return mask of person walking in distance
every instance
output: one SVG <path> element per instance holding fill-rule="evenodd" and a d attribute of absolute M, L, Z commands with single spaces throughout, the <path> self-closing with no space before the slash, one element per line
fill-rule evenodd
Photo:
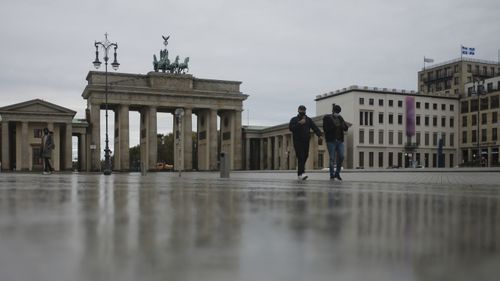
<path fill-rule="evenodd" d="M 340 114 L 341 110 L 340 106 L 332 103 L 332 114 L 328 114 L 323 117 L 323 128 L 328 151 L 330 160 L 329 163 L 329 167 L 330 179 L 335 179 L 342 180 L 340 174 L 345 152 L 344 141 L 344 132 L 348 130 L 348 126 Z M 334 168 L 334 163 L 336 163 L 335 171 Z"/>
<path fill-rule="evenodd" d="M 309 177 L 305 173 L 305 164 L 308 157 L 309 148 L 310 132 L 311 128 L 319 138 L 319 142 L 322 142 L 321 136 L 322 134 L 311 118 L 306 115 L 306 108 L 303 104 L 298 107 L 298 115 L 290 119 L 289 130 L 292 132 L 294 148 L 298 162 L 298 168 L 297 172 L 299 180 L 305 180 Z"/>
<path fill-rule="evenodd" d="M 49 132 L 49 128 L 44 128 L 43 130 L 44 134 L 42 138 L 41 155 L 43 159 L 44 163 L 44 169 L 43 174 L 51 174 L 54 170 L 52 166 L 51 161 L 52 152 L 55 147 L 53 136 L 53 134 Z"/>

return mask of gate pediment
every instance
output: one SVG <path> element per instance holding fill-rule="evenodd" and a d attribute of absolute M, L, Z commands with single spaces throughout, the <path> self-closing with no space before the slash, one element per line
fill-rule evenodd
<path fill-rule="evenodd" d="M 0 108 L 0 114 L 26 114 L 49 115 L 66 115 L 75 116 L 76 112 L 61 106 L 38 99 L 32 100 L 7 106 Z"/>

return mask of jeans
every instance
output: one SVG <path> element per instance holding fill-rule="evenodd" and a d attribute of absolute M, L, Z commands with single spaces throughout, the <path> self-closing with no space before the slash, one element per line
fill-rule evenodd
<path fill-rule="evenodd" d="M 306 141 L 294 141 L 294 147 L 296 155 L 298 161 L 297 165 L 298 167 L 297 174 L 298 176 L 302 175 L 305 171 L 305 164 L 307 160 L 308 156 L 309 148 L 309 142 L 308 140 Z"/>
<path fill-rule="evenodd" d="M 342 141 L 336 140 L 332 142 L 327 142 L 327 147 L 329 154 L 330 161 L 329 162 L 329 167 L 330 177 L 333 177 L 337 175 L 340 175 L 340 172 L 344 158 L 344 144 Z M 334 172 L 334 169 L 334 163 L 336 163 L 336 168 Z"/>

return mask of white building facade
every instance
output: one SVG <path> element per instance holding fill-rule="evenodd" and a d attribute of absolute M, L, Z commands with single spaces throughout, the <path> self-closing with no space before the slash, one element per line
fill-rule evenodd
<path fill-rule="evenodd" d="M 353 169 L 358 168 L 415 167 L 455 167 L 460 163 L 459 154 L 458 131 L 459 101 L 457 96 L 447 95 L 425 95 L 410 91 L 382 88 L 352 86 L 325 94 L 316 96 L 316 112 L 318 116 L 331 113 L 332 104 L 336 103 L 342 107 L 342 115 L 347 122 L 352 123 L 346 138 L 346 160 L 345 167 Z"/>

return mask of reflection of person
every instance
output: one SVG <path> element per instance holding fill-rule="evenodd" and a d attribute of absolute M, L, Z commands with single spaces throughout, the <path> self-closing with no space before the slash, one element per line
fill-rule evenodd
<path fill-rule="evenodd" d="M 340 114 L 342 108 L 338 105 L 334 104 L 332 106 L 332 115 L 325 115 L 323 118 L 323 129 L 325 134 L 325 138 L 330 159 L 329 164 L 329 168 L 330 178 L 333 179 L 337 178 L 338 180 L 342 180 L 340 173 L 345 152 L 344 143 L 344 133 L 349 128 Z M 336 167 L 335 172 L 333 166 L 335 161 Z"/>
<path fill-rule="evenodd" d="M 51 161 L 52 152 L 55 147 L 53 135 L 53 132 L 49 132 L 48 128 L 44 128 L 43 130 L 44 134 L 42 138 L 41 155 L 44 161 L 44 169 L 43 174 L 49 174 L 53 171 L 54 171 Z"/>
<path fill-rule="evenodd" d="M 310 132 L 311 128 L 315 132 L 317 136 L 321 138 L 321 132 L 315 124 L 311 118 L 306 115 L 306 107 L 301 104 L 298 108 L 298 115 L 290 119 L 289 129 L 292 133 L 293 137 L 293 142 L 296 155 L 298 162 L 298 170 L 297 172 L 299 180 L 306 180 L 308 176 L 305 173 L 305 163 L 308 157 L 309 148 Z"/>

